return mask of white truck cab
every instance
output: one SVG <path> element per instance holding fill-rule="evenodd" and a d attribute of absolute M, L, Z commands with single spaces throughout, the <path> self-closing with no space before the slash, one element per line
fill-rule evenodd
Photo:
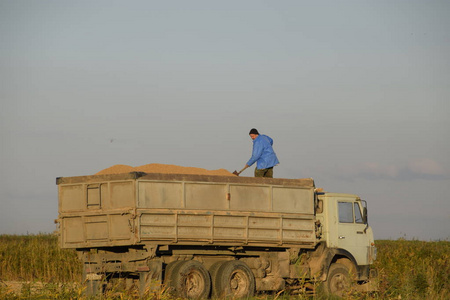
<path fill-rule="evenodd" d="M 322 233 L 320 237 L 321 241 L 325 243 L 327 249 L 333 249 L 336 256 L 333 260 L 338 263 L 343 264 L 356 275 L 358 280 L 362 282 L 376 277 L 376 271 L 368 267 L 373 263 L 376 258 L 376 250 L 372 228 L 368 225 L 367 208 L 367 203 L 356 195 L 351 194 L 329 193 L 317 193 L 318 208 L 316 216 L 320 222 Z M 375 290 L 373 280 L 370 287 L 361 283 L 362 290 Z"/>

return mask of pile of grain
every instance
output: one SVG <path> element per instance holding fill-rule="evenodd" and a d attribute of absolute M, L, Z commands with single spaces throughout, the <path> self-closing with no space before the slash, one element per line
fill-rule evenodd
<path fill-rule="evenodd" d="M 161 164 L 154 163 L 136 167 L 130 167 L 132 166 L 118 164 L 105 169 L 95 174 L 96 175 L 112 174 L 116 174 L 134 172 L 156 173 L 175 174 L 185 174 L 208 175 L 231 176 L 236 176 L 224 169 L 212 170 L 208 170 L 200 168 L 192 167 L 186 167 L 173 165 Z"/>

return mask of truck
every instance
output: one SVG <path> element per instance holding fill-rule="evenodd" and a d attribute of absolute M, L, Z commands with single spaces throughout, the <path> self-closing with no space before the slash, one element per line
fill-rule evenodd
<path fill-rule="evenodd" d="M 211 297 L 251 297 L 254 293 L 284 291 L 295 292 L 320 290 L 327 294 L 343 296 L 351 289 L 366 291 L 376 291 L 377 271 L 371 266 L 376 258 L 376 250 L 372 229 L 368 223 L 367 202 L 352 194 L 329 193 L 315 187 L 314 179 L 253 178 L 249 177 L 129 172 L 131 173 L 65 177 L 57 177 L 58 197 L 58 223 L 59 243 L 62 248 L 76 249 L 83 266 L 83 278 L 88 296 L 103 292 L 116 282 L 121 282 L 127 288 L 133 287 L 143 295 L 166 290 L 181 298 L 200 299 Z"/>

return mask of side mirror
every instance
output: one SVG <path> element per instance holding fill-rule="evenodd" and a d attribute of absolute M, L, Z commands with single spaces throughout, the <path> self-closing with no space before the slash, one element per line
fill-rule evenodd
<path fill-rule="evenodd" d="M 368 218 L 367 211 L 367 207 L 364 207 L 363 210 L 363 220 L 364 224 L 368 224 Z"/>
<path fill-rule="evenodd" d="M 361 203 L 363 207 L 363 213 L 362 217 L 364 224 L 368 224 L 368 219 L 367 202 L 365 200 L 361 200 Z"/>

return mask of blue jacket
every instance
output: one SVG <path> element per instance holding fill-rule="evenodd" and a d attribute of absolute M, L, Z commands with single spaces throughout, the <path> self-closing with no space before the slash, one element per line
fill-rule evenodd
<path fill-rule="evenodd" d="M 257 162 L 257 169 L 264 169 L 272 167 L 279 164 L 277 157 L 272 147 L 274 141 L 269 137 L 265 135 L 258 135 L 253 141 L 253 147 L 252 156 L 246 164 L 250 166 Z"/>

